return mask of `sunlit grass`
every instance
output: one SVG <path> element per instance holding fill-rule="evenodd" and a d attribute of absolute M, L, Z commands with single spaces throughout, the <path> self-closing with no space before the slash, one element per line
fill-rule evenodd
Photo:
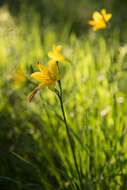
<path fill-rule="evenodd" d="M 94 33 L 90 31 L 88 35 L 84 35 L 78 38 L 72 33 L 68 35 L 65 28 L 61 34 L 51 26 L 47 26 L 46 28 L 40 27 L 37 16 L 33 18 L 33 23 L 29 26 L 22 17 L 17 25 L 6 9 L 0 10 L 0 17 L 5 19 L 3 25 L 3 19 L 0 20 L 1 31 L 0 40 L 0 70 L 1 75 L 0 86 L 0 98 L 1 102 L 0 107 L 1 137 L 1 162 L 0 166 L 1 172 L 0 180 L 7 187 L 23 189 L 34 189 L 34 188 L 47 190 L 52 189 L 78 189 L 76 185 L 77 181 L 77 177 L 70 148 L 68 142 L 58 100 L 55 94 L 45 88 L 38 93 L 31 104 L 27 104 L 27 98 L 32 89 L 36 87 L 36 82 L 28 81 L 24 84 L 15 84 L 11 79 L 16 69 L 20 67 L 30 81 L 30 73 L 37 71 L 37 62 L 46 63 L 48 59 L 47 54 L 51 49 L 53 44 L 62 44 L 63 48 L 63 54 L 66 59 L 60 66 L 62 78 L 63 94 L 67 119 L 73 138 L 73 142 L 83 182 L 85 188 L 101 190 L 104 189 L 125 189 L 127 185 L 126 179 L 127 173 L 126 163 L 127 159 L 126 149 L 127 145 L 126 133 L 127 127 L 126 112 L 127 102 L 126 98 L 127 94 L 126 85 L 126 58 L 127 48 L 125 43 L 121 45 L 114 30 L 108 40 L 104 33 Z"/>

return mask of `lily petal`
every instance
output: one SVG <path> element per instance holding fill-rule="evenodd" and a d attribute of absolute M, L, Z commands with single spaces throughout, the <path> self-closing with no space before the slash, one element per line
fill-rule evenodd
<path fill-rule="evenodd" d="M 54 60 L 56 57 L 56 55 L 54 55 L 54 52 L 48 52 L 48 57 Z"/>
<path fill-rule="evenodd" d="M 46 71 L 47 73 L 47 67 L 45 66 L 41 63 L 39 63 L 39 67 L 40 71 L 45 73 Z"/>
<path fill-rule="evenodd" d="M 31 77 L 40 82 L 42 82 L 44 80 L 45 76 L 40 72 L 36 72 L 32 74 Z"/>
<path fill-rule="evenodd" d="M 41 88 L 43 88 L 49 85 L 49 84 L 45 82 L 46 83 L 42 83 L 38 85 L 39 90 Z"/>
<path fill-rule="evenodd" d="M 56 61 L 52 60 L 51 59 L 48 63 L 49 67 L 48 68 L 49 72 L 54 73 L 52 74 L 56 73 L 57 70 Z"/>
<path fill-rule="evenodd" d="M 98 12 L 96 11 L 95 13 L 94 11 L 93 18 L 96 22 L 99 22 L 103 20 L 103 19 L 102 15 Z"/>
<path fill-rule="evenodd" d="M 40 88 L 35 88 L 29 96 L 27 100 L 28 100 L 29 104 L 30 103 L 35 95 L 39 89 Z"/>
<path fill-rule="evenodd" d="M 107 10 L 103 9 L 100 11 L 103 17 L 105 17 L 106 13 L 106 11 Z"/>
<path fill-rule="evenodd" d="M 104 19 L 107 23 L 112 17 L 112 14 L 108 14 L 106 15 L 105 15 Z"/>
<path fill-rule="evenodd" d="M 107 26 L 105 22 L 101 22 L 101 23 L 95 25 L 94 27 L 94 31 L 101 29 L 103 29 L 107 27 Z"/>
<path fill-rule="evenodd" d="M 57 53 L 61 50 L 62 46 L 61 45 L 55 46 L 54 44 L 53 49 L 53 50 L 56 54 Z"/>
<path fill-rule="evenodd" d="M 92 20 L 91 19 L 88 23 L 88 24 L 93 26 L 96 25 L 96 21 Z"/>

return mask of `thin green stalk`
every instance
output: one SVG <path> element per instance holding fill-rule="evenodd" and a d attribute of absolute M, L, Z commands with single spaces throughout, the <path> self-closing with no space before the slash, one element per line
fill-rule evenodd
<path fill-rule="evenodd" d="M 64 108 L 62 94 L 62 87 L 61 82 L 59 79 L 58 83 L 60 91 L 60 94 L 59 91 L 56 90 L 56 95 L 57 93 L 60 103 L 62 112 L 64 123 L 65 125 L 68 138 L 72 153 L 73 157 L 76 170 L 79 178 L 81 189 L 83 189 L 82 181 L 80 173 L 78 166 L 78 165 L 75 153 L 74 147 L 72 141 L 72 139 L 69 128 L 67 124 L 65 113 Z M 57 61 L 57 65 L 59 73 L 60 73 L 60 69 L 59 68 L 58 63 Z"/>
<path fill-rule="evenodd" d="M 62 99 L 62 87 L 61 82 L 62 81 L 58 80 L 59 90 L 60 88 L 60 95 Z M 57 64 L 57 66 L 59 74 L 60 74 L 60 71 L 58 61 L 56 62 Z"/>

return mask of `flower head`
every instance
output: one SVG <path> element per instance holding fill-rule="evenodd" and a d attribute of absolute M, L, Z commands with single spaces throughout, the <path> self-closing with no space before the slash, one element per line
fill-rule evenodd
<path fill-rule="evenodd" d="M 47 86 L 50 90 L 54 90 L 56 81 L 60 79 L 58 73 L 57 75 L 57 71 L 56 62 L 51 60 L 51 61 L 48 62 L 48 67 L 44 66 L 43 64 L 39 63 L 39 66 L 40 72 L 36 72 L 31 75 L 31 77 L 35 79 L 36 81 L 40 82 L 40 83 L 37 88 L 35 88 L 33 92 L 32 92 L 28 98 L 28 100 L 30 103 L 32 99 L 36 93 L 40 88 L 43 88 Z"/>
<path fill-rule="evenodd" d="M 48 52 L 48 56 L 51 60 L 58 61 L 64 61 L 64 57 L 65 56 L 61 55 L 60 51 L 62 47 L 63 46 L 59 45 L 57 46 L 53 46 L 53 51 L 52 52 Z"/>
<path fill-rule="evenodd" d="M 12 80 L 16 82 L 24 83 L 28 80 L 27 79 L 23 73 L 22 73 L 20 69 L 17 69 L 15 72 L 15 76 L 11 78 Z"/>
<path fill-rule="evenodd" d="M 100 13 L 96 11 L 93 13 L 93 20 L 91 20 L 89 21 L 89 25 L 92 25 L 93 27 L 93 29 L 94 31 L 106 28 L 107 26 L 107 22 L 111 19 L 112 15 L 113 14 L 108 13 L 110 14 L 106 14 L 106 10 L 104 9 L 103 8 L 100 12 Z"/>

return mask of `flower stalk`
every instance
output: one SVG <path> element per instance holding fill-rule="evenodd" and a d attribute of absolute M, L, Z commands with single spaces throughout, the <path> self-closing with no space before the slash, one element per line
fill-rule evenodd
<path fill-rule="evenodd" d="M 79 179 L 81 189 L 83 189 L 82 181 L 80 173 L 78 166 L 78 165 L 75 152 L 73 144 L 72 139 L 69 128 L 67 122 L 65 114 L 63 101 L 62 92 L 62 87 L 61 82 L 62 81 L 58 80 L 58 84 L 59 88 L 60 91 L 59 92 L 56 88 L 55 90 L 55 94 L 56 93 L 59 99 L 62 113 L 63 117 L 63 119 L 66 129 L 66 131 L 69 142 L 73 157 L 75 166 Z M 56 62 L 57 64 L 58 71 L 60 74 L 60 71 L 58 61 Z"/>

